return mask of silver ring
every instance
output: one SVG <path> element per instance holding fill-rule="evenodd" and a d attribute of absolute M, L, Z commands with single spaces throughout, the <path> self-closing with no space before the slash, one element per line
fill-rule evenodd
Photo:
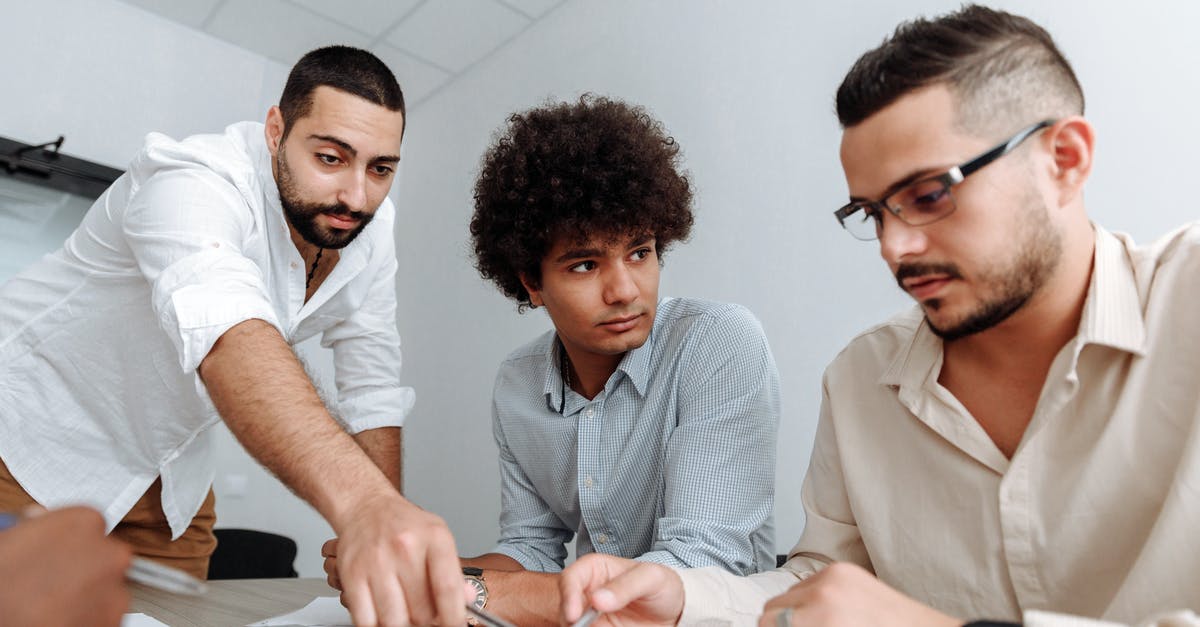
<path fill-rule="evenodd" d="M 794 608 L 790 607 L 787 607 L 776 615 L 776 627 L 791 627 L 791 620 Z"/>

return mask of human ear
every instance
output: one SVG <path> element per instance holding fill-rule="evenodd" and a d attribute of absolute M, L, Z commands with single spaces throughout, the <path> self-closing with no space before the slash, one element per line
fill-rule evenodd
<path fill-rule="evenodd" d="M 267 145 L 270 152 L 273 157 L 278 152 L 283 135 L 285 126 L 282 112 L 278 106 L 273 106 L 269 109 L 266 120 L 264 132 Z"/>
<path fill-rule="evenodd" d="M 544 306 L 544 302 L 540 294 L 540 284 L 532 280 L 525 273 L 519 275 L 520 282 L 529 295 L 530 304 L 535 307 L 539 307 Z"/>
<path fill-rule="evenodd" d="M 1065 206 L 1075 201 L 1080 195 L 1092 169 L 1094 148 L 1094 130 L 1091 124 L 1081 116 L 1071 116 L 1060 120 L 1048 129 L 1045 141 L 1049 142 L 1053 156 L 1053 179 L 1058 195 L 1059 206 Z"/>

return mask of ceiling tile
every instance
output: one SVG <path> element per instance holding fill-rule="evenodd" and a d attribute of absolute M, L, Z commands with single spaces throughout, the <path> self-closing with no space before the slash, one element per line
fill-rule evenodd
<path fill-rule="evenodd" d="M 177 0 L 124 0 L 126 3 L 140 7 L 172 20 L 198 29 L 202 27 L 207 18 L 220 0 L 190 0 L 182 3 Z"/>
<path fill-rule="evenodd" d="M 373 38 L 381 35 L 420 2 L 420 0 L 343 0 L 336 2 L 325 0 L 289 0 L 331 19 L 365 33 Z"/>
<path fill-rule="evenodd" d="M 404 93 L 406 105 L 410 107 L 423 99 L 434 90 L 450 79 L 450 74 L 412 57 L 408 54 L 386 44 L 382 44 L 371 50 L 391 68 L 400 84 Z"/>
<path fill-rule="evenodd" d="M 561 4 L 563 0 L 497 0 L 525 14 L 536 19 L 541 17 L 551 9 Z"/>
<path fill-rule="evenodd" d="M 482 58 L 528 25 L 530 20 L 513 9 L 492 0 L 439 0 L 423 4 L 387 36 L 388 43 L 456 73 Z"/>
<path fill-rule="evenodd" d="M 318 16 L 301 7 L 279 0 L 228 0 L 218 11 L 206 30 L 213 35 L 291 66 L 306 52 L 325 45 L 342 44 L 365 48 L 369 41 L 369 37 L 354 30 Z"/>

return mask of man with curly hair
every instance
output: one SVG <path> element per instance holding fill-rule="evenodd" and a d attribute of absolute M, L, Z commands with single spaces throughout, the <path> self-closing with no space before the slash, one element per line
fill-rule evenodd
<path fill-rule="evenodd" d="M 500 367 L 494 390 L 493 429 L 500 452 L 502 502 L 500 542 L 491 553 L 463 561 L 492 609 L 520 624 L 557 621 L 557 575 L 567 557 L 566 543 L 577 537 L 577 554 L 600 552 L 680 567 L 715 566 L 743 575 L 774 566 L 773 495 L 779 396 L 777 371 L 760 325 L 744 307 L 684 298 L 658 299 L 660 260 L 670 246 L 687 236 L 693 223 L 690 180 L 679 170 L 679 146 L 644 109 L 607 98 L 585 96 L 576 102 L 553 104 L 513 115 L 485 156 L 475 190 L 476 205 L 471 228 L 478 270 L 524 308 L 545 308 L 555 328 L 512 352 Z"/>

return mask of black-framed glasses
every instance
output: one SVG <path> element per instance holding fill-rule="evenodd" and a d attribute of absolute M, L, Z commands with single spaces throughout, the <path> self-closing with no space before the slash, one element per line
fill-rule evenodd
<path fill-rule="evenodd" d="M 1048 119 L 1025 128 L 1004 142 L 965 163 L 951 168 L 942 174 L 917 180 L 889 194 L 880 201 L 857 200 L 849 203 L 835 211 L 834 215 L 842 226 L 856 238 L 865 241 L 877 240 L 883 228 L 883 210 L 888 211 L 907 224 L 913 226 L 922 226 L 941 220 L 955 211 L 956 205 L 951 192 L 952 187 L 962 182 L 966 177 L 1012 151 L 1026 139 L 1042 129 L 1052 125 L 1057 121 Z"/>

